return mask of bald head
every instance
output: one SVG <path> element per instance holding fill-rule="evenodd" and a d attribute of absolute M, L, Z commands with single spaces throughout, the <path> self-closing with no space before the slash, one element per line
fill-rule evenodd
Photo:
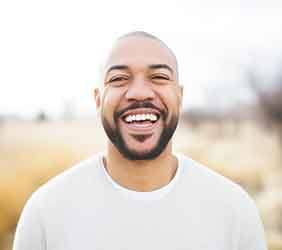
<path fill-rule="evenodd" d="M 112 48 L 106 63 L 105 74 L 112 64 L 119 65 L 123 65 L 127 60 L 144 61 L 150 61 L 151 59 L 151 64 L 164 65 L 168 66 L 173 72 L 177 81 L 178 79 L 178 66 L 177 59 L 173 51 L 160 39 L 149 33 L 141 31 L 135 31 L 123 35 L 118 38 L 114 44 Z"/>

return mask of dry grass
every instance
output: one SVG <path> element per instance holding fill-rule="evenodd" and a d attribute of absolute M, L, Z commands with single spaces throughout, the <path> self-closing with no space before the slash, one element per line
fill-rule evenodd
<path fill-rule="evenodd" d="M 15 227 L 20 212 L 28 196 L 39 186 L 53 176 L 75 163 L 105 148 L 105 134 L 97 121 L 78 121 L 76 122 L 54 122 L 38 124 L 29 122 L 15 123 L 8 123 L 0 128 L 0 169 L 1 173 L 0 178 L 0 249 L 7 250 L 11 249 L 12 232 Z M 281 159 L 277 140 L 274 135 L 263 131 L 251 123 L 244 123 L 236 133 L 228 128 L 233 126 L 229 124 L 219 133 L 217 128 L 210 124 L 206 124 L 199 129 L 195 130 L 182 125 L 179 126 L 175 139 L 174 150 L 180 151 L 205 164 L 245 187 L 255 199 L 260 209 L 267 233 L 270 250 L 282 250 L 282 189 L 281 185 L 282 175 Z"/>

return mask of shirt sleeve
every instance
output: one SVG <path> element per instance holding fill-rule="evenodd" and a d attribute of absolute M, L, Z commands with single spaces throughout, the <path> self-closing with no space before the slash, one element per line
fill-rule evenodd
<path fill-rule="evenodd" d="M 238 250 L 267 250 L 265 235 L 265 234 L 262 222 L 257 208 L 254 202 L 251 198 L 247 197 L 247 201 L 246 201 L 244 206 L 242 207 L 241 208 L 240 214 L 239 241 L 239 245 Z"/>
<path fill-rule="evenodd" d="M 14 238 L 13 246 L 13 250 L 46 250 L 46 242 L 43 225 L 40 217 L 39 210 L 36 206 L 36 204 L 31 197 L 26 204 L 22 212 L 19 220 L 17 226 Z"/>

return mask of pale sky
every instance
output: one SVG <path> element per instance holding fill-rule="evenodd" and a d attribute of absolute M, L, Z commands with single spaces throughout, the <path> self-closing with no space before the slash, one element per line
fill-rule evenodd
<path fill-rule="evenodd" d="M 179 61 L 180 81 L 184 86 L 185 106 L 210 105 L 205 97 L 203 90 L 207 88 L 227 88 L 239 90 L 233 94 L 240 98 L 247 98 L 247 93 L 242 86 L 240 66 L 248 64 L 254 60 L 254 55 L 258 55 L 267 62 L 270 57 L 282 55 L 282 1 L 221 0 L 165 1 L 129 1 L 111 1 L 107 0 L 99 1 L 79 1 L 51 0 L 47 1 L 31 0 L 22 1 L 18 0 L 1 0 L 0 5 L 0 83 L 1 87 L 0 114 L 14 113 L 30 116 L 42 109 L 54 115 L 58 114 L 62 111 L 64 101 L 68 102 L 72 99 L 76 104 L 78 114 L 94 114 L 95 110 L 92 91 L 99 83 L 99 71 L 108 49 L 116 38 L 125 33 L 136 30 L 141 30 L 149 32 L 164 40 L 175 53 Z"/>

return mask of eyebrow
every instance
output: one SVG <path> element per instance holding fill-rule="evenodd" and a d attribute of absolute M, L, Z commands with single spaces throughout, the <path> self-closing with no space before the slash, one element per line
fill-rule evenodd
<path fill-rule="evenodd" d="M 163 69 L 161 68 L 169 70 L 173 75 L 174 71 L 173 70 L 169 65 L 165 64 L 150 64 L 149 67 L 149 69 Z M 106 72 L 107 75 L 110 71 L 117 70 L 129 70 L 129 66 L 125 65 L 114 65 L 110 67 L 109 68 Z"/>
<path fill-rule="evenodd" d="M 126 65 L 114 65 L 110 67 L 109 68 L 106 72 L 107 75 L 110 71 L 115 70 L 129 70 L 129 67 Z"/>
<path fill-rule="evenodd" d="M 165 64 L 153 64 L 149 65 L 149 68 L 152 69 L 162 69 L 163 68 L 169 70 L 173 75 L 174 71 L 173 70 L 169 65 Z"/>

